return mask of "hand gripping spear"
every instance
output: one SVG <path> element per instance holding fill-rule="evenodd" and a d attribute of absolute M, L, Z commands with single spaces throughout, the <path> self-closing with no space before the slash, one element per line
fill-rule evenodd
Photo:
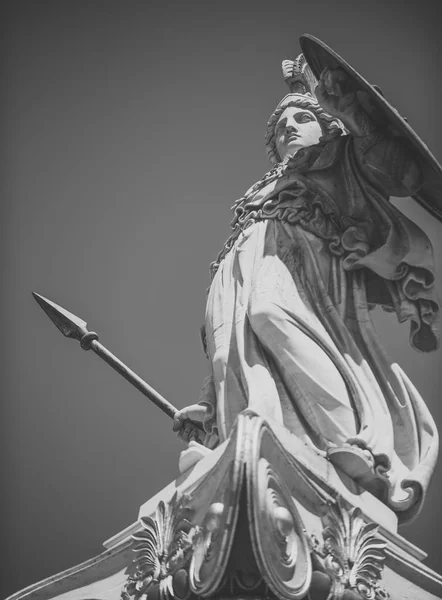
<path fill-rule="evenodd" d="M 85 350 L 92 350 L 109 365 L 127 380 L 166 414 L 173 419 L 174 419 L 179 410 L 167 400 L 158 392 L 148 384 L 114 355 L 104 346 L 98 340 L 98 335 L 94 332 L 88 330 L 86 322 L 53 302 L 34 292 L 32 292 L 35 299 L 59 330 L 67 337 L 78 340 L 81 346 Z M 192 426 L 203 432 L 199 424 L 192 422 Z"/>

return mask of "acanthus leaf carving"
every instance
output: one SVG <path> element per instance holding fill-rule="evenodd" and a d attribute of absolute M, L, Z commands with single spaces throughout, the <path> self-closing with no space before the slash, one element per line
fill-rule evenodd
<path fill-rule="evenodd" d="M 140 521 L 143 529 L 132 536 L 133 542 L 135 573 L 129 576 L 122 593 L 122 600 L 144 600 L 150 596 L 157 597 L 161 600 L 171 600 L 175 597 L 184 598 L 189 595 L 187 567 L 190 560 L 195 538 L 199 532 L 199 528 L 192 525 L 191 518 L 194 512 L 189 506 L 189 498 L 185 495 L 179 495 L 177 491 L 167 505 L 160 500 L 154 517 L 142 517 Z"/>
<path fill-rule="evenodd" d="M 386 550 L 387 543 L 378 534 L 378 526 L 374 523 L 366 523 L 359 508 L 346 509 L 339 499 L 334 505 L 329 505 L 329 509 L 324 518 L 323 543 L 322 548 L 316 539 L 312 541 L 312 549 L 326 574 L 330 577 L 331 582 L 330 593 L 328 600 L 344 600 L 352 594 L 365 600 L 388 600 L 390 597 L 388 593 L 380 584 L 386 556 Z"/>

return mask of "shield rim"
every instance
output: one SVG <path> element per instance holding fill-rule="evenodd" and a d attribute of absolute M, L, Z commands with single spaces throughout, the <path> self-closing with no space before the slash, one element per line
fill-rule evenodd
<path fill-rule="evenodd" d="M 431 169 L 432 178 L 437 178 L 438 187 L 442 192 L 442 166 L 414 130 L 376 88 L 363 77 L 337 53 L 326 44 L 311 34 L 303 34 L 300 38 L 300 45 L 305 58 L 315 76 L 318 80 L 324 67 L 331 66 L 321 61 L 316 50 L 317 45 L 323 54 L 330 58 L 331 63 L 335 62 L 355 80 L 362 90 L 370 94 L 374 101 L 377 109 L 381 112 L 390 126 L 406 138 L 417 152 L 423 162 L 424 170 L 424 183 L 420 191 L 412 197 L 429 212 L 440 221 L 442 221 L 442 199 L 439 206 L 432 204 L 431 186 L 425 186 L 425 172 Z"/>

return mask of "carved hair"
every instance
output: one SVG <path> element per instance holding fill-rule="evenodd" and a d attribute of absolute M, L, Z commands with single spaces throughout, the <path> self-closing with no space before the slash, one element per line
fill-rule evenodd
<path fill-rule="evenodd" d="M 320 139 L 320 143 L 340 136 L 345 130 L 340 121 L 325 112 L 315 100 L 306 96 L 301 96 L 297 95 L 293 100 L 286 102 L 282 101 L 277 107 L 268 122 L 265 142 L 268 156 L 272 164 L 278 164 L 282 159 L 277 152 L 275 137 L 275 128 L 279 118 L 286 108 L 295 106 L 295 107 L 309 110 L 315 115 L 321 128 L 323 134 Z"/>

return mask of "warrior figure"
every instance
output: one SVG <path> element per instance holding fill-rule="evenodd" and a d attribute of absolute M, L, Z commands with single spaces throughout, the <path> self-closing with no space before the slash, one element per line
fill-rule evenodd
<path fill-rule="evenodd" d="M 389 198 L 415 195 L 423 184 L 422 162 L 406 141 L 379 126 L 361 105 L 346 72 L 340 68 L 324 68 L 318 82 L 302 54 L 296 61 L 283 61 L 283 75 L 291 90 L 277 106 L 268 123 L 265 145 L 273 168 L 235 203 L 232 233 L 212 267 L 212 282 L 208 293 L 205 326 L 206 349 L 211 368 L 199 403 L 180 410 L 174 426 L 186 440 L 194 433 L 193 423 L 201 422 L 207 434 L 205 444 L 211 448 L 228 438 L 239 412 L 249 408 L 270 421 L 277 421 L 344 470 L 350 468 L 361 481 L 372 481 L 371 489 L 404 520 L 414 515 L 421 504 L 437 459 L 438 432 L 423 399 L 397 363 L 388 360 L 374 331 L 370 311 L 375 305 L 396 312 L 399 322 L 410 321 L 410 345 L 422 352 L 436 350 L 438 303 L 435 295 L 432 247 L 426 234 L 390 203 Z"/>

